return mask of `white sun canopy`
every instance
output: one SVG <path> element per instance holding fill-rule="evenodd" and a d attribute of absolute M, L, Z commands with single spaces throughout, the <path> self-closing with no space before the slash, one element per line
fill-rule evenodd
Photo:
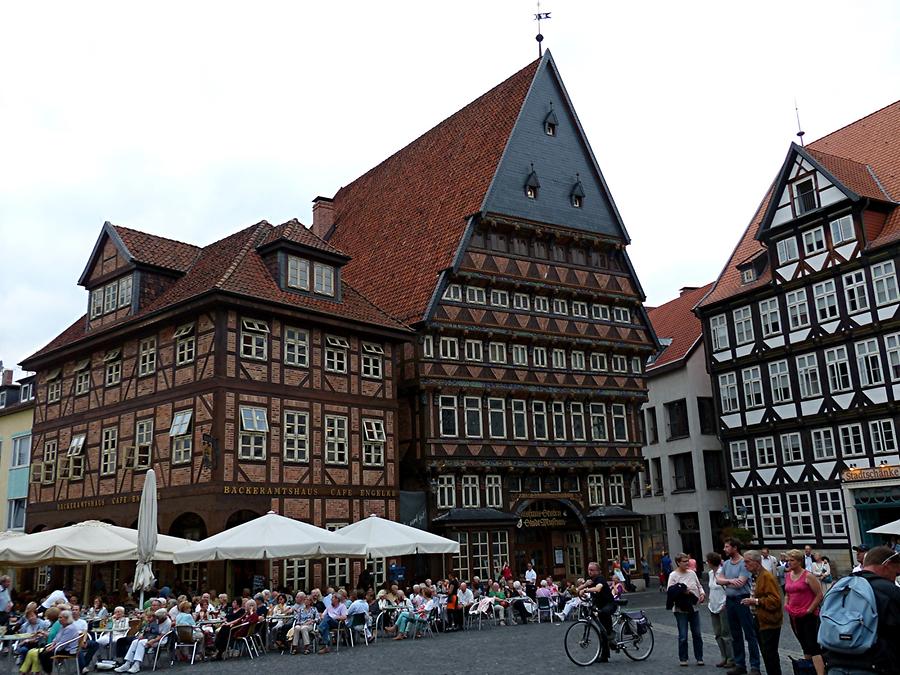
<path fill-rule="evenodd" d="M 368 557 L 376 558 L 418 554 L 454 554 L 459 552 L 460 547 L 458 542 L 412 527 L 376 516 L 371 514 L 369 517 L 340 529 L 335 533 L 346 540 L 364 543 Z"/>
<path fill-rule="evenodd" d="M 134 560 L 138 558 L 138 531 L 98 521 L 91 520 L 65 527 L 14 537 L 0 539 L 0 562 L 22 566 L 54 564 L 78 564 Z M 154 558 L 158 560 L 173 560 L 174 552 L 192 544 L 189 540 L 158 534 L 158 543 Z"/>
<path fill-rule="evenodd" d="M 868 533 L 873 534 L 900 536 L 900 520 L 897 520 L 890 523 L 868 530 Z"/>
<path fill-rule="evenodd" d="M 347 540 L 316 526 L 270 512 L 265 515 L 229 529 L 196 543 L 175 555 L 175 564 L 219 560 L 247 560 L 326 557 L 365 557 L 365 546 L 361 543 Z"/>

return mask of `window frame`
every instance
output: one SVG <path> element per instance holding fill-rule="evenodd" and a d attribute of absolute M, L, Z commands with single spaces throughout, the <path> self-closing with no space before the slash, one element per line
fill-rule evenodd
<path fill-rule="evenodd" d="M 865 271 L 864 269 L 858 269 L 843 275 L 842 280 L 847 312 L 852 315 L 858 313 L 868 311 L 872 308 L 868 296 Z"/>
<path fill-rule="evenodd" d="M 283 412 L 282 445 L 282 461 L 287 464 L 304 464 L 309 462 L 309 411 L 285 408 Z"/>
<path fill-rule="evenodd" d="M 350 449 L 349 428 L 349 417 L 345 415 L 328 414 L 324 416 L 323 428 L 324 446 L 324 464 L 329 465 L 348 465 Z"/>
<path fill-rule="evenodd" d="M 292 326 L 285 326 L 282 350 L 282 362 L 287 366 L 301 368 L 309 368 L 309 355 L 310 347 L 309 340 L 310 336 L 308 330 L 299 328 Z"/>
<path fill-rule="evenodd" d="M 240 354 L 241 358 L 264 361 L 268 356 L 268 339 L 270 332 L 268 322 L 254 319 L 242 318 L 240 338 L 241 345 Z"/>
<path fill-rule="evenodd" d="M 809 256 L 824 252 L 826 248 L 824 229 L 822 225 L 802 232 L 804 255 Z"/>

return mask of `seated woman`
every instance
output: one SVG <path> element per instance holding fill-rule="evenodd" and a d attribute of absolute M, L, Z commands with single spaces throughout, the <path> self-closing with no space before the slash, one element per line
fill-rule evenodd
<path fill-rule="evenodd" d="M 302 592 L 297 594 L 295 605 L 291 653 L 296 655 L 299 650 L 299 644 L 302 639 L 304 645 L 303 654 L 309 654 L 311 650 L 311 644 L 310 635 L 314 630 L 320 619 L 320 615 L 311 595 L 307 596 Z"/>
<path fill-rule="evenodd" d="M 430 613 L 435 606 L 432 592 L 430 588 L 426 588 L 423 593 L 424 601 L 419 607 L 414 609 L 411 603 L 403 597 L 403 601 L 405 602 L 404 609 L 400 614 L 395 625 L 395 630 L 398 634 L 392 639 L 397 640 L 407 639 L 407 633 L 410 629 L 415 628 L 426 621 Z"/>
<path fill-rule="evenodd" d="M 114 608 L 112 616 L 108 618 L 107 622 L 105 627 L 113 632 L 102 632 L 97 638 L 97 643 L 100 648 L 106 647 L 110 645 L 117 646 L 118 640 L 126 636 L 129 629 L 129 620 L 125 613 L 124 607 L 118 606 Z"/>
<path fill-rule="evenodd" d="M 505 625 L 505 618 L 509 605 L 506 594 L 501 588 L 499 583 L 495 581 L 491 586 L 487 596 L 493 601 L 492 609 L 495 620 L 499 615 L 501 624 Z"/>
<path fill-rule="evenodd" d="M 526 593 L 519 581 L 513 581 L 513 591 L 510 600 L 511 605 L 514 611 L 518 616 L 518 623 L 523 624 L 527 623 L 532 613 L 532 609 L 533 605 L 531 600 Z"/>
<path fill-rule="evenodd" d="M 191 611 L 191 602 L 186 600 L 179 605 L 179 613 L 177 614 L 175 623 L 176 631 L 178 626 L 187 626 L 191 627 L 191 634 L 192 640 L 199 643 L 199 650 L 202 657 L 205 653 L 205 635 L 198 625 Z M 179 636 L 179 642 L 182 640 Z"/>
<path fill-rule="evenodd" d="M 221 660 L 231 638 L 232 629 L 243 621 L 246 610 L 242 607 L 239 599 L 234 599 L 231 605 L 231 609 L 224 613 L 225 623 L 220 626 L 216 633 L 214 644 L 217 653 L 213 657 L 214 660 Z M 220 606 L 220 617 L 223 610 Z"/>
<path fill-rule="evenodd" d="M 92 626 L 106 620 L 109 614 L 109 613 L 101 597 L 98 596 L 94 598 L 92 606 L 84 613 L 83 618 L 87 621 L 89 626 Z"/>
<path fill-rule="evenodd" d="M 237 640 L 245 637 L 249 634 L 251 625 L 255 625 L 265 620 L 260 615 L 260 610 L 265 611 L 252 599 L 247 599 L 243 607 L 244 613 L 240 620 L 232 629 L 232 640 Z"/>
<path fill-rule="evenodd" d="M 50 626 L 50 622 L 45 619 L 40 619 L 37 614 L 34 608 L 25 611 L 25 619 L 16 632 L 19 634 L 29 636 L 17 641 L 14 651 L 17 656 L 17 663 L 21 664 L 27 654 L 31 649 L 38 648 L 44 645 L 47 637 L 47 631 Z"/>
<path fill-rule="evenodd" d="M 411 616 L 415 611 L 411 601 L 406 597 L 404 592 L 400 590 L 395 590 L 395 600 L 392 604 L 388 606 L 388 610 L 394 618 L 391 626 L 384 625 L 384 632 L 392 634 L 402 632 L 399 628 L 399 617 L 406 613 Z"/>

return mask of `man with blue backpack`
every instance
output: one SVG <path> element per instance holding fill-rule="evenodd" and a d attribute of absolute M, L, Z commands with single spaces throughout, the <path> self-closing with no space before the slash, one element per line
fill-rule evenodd
<path fill-rule="evenodd" d="M 900 555 L 887 546 L 878 546 L 866 552 L 861 570 L 839 580 L 826 594 L 821 606 L 818 640 L 823 649 L 828 675 L 900 674 L 900 590 L 894 582 L 900 574 Z"/>

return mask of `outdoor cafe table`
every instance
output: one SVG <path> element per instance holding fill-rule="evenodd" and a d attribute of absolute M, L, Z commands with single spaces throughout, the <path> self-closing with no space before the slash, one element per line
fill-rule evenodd
<path fill-rule="evenodd" d="M 275 628 L 279 622 L 286 622 L 291 621 L 292 623 L 295 618 L 293 614 L 288 614 L 286 615 L 275 615 L 267 617 L 266 620 L 269 628 L 266 632 L 266 641 L 267 649 L 271 649 L 275 635 Z"/>
<path fill-rule="evenodd" d="M 88 633 L 94 633 L 94 640 L 98 639 L 100 635 L 105 634 L 120 633 L 123 637 L 127 635 L 128 629 L 123 630 L 121 629 L 116 630 L 107 627 L 89 629 Z M 113 660 L 113 650 L 115 642 L 112 635 L 110 635 L 110 639 L 108 643 L 108 660 Z"/>
<path fill-rule="evenodd" d="M 15 671 L 15 655 L 12 646 L 14 642 L 31 637 L 31 634 L 5 634 L 0 637 L 0 642 L 3 648 L 8 650 L 8 664 L 7 671 L 11 672 Z"/>
<path fill-rule="evenodd" d="M 386 615 L 391 615 L 394 622 L 396 622 L 397 616 L 402 608 L 400 606 L 391 604 L 393 605 L 387 605 L 381 609 L 375 620 L 375 624 L 373 634 L 373 642 L 378 640 L 377 639 L 379 627 L 379 621 L 381 624 L 381 629 L 383 633 L 385 628 L 384 624 Z"/>

